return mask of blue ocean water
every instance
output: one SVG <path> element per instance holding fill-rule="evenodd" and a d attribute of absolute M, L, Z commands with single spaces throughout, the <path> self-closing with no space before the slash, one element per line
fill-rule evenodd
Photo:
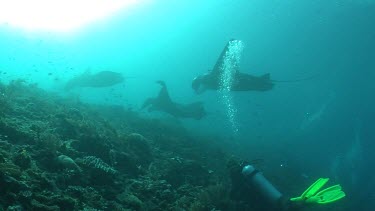
<path fill-rule="evenodd" d="M 30 83 L 37 83 L 39 87 L 63 95 L 79 95 L 83 101 L 96 104 L 112 104 L 124 106 L 148 115 L 153 115 L 139 109 L 146 98 L 157 95 L 160 87 L 154 81 L 165 80 L 171 97 L 177 102 L 203 101 L 208 114 L 203 120 L 180 120 L 193 133 L 199 135 L 211 135 L 225 138 L 232 152 L 245 158 L 260 157 L 266 160 L 268 168 L 281 173 L 283 168 L 291 168 L 303 177 L 329 177 L 342 185 L 347 193 L 346 202 L 349 210 L 371 210 L 375 202 L 373 169 L 375 158 L 373 154 L 375 134 L 374 120 L 375 62 L 375 0 L 318 0 L 314 1 L 302 0 L 243 0 L 235 1 L 213 0 L 209 1 L 162 1 L 138 6 L 84 27 L 70 34 L 61 34 L 53 32 L 30 32 L 7 25 L 0 25 L 0 81 L 4 83 L 17 79 L 23 79 Z M 234 119 L 238 131 L 234 131 L 227 114 L 228 107 L 221 102 L 220 93 L 211 90 L 197 96 L 191 88 L 191 79 L 212 69 L 226 43 L 233 38 L 241 40 L 244 44 L 239 71 L 255 75 L 270 73 L 272 79 L 276 80 L 274 89 L 266 92 L 231 92 L 231 100 L 236 111 Z M 83 88 L 66 93 L 63 88 L 67 80 L 86 71 L 98 71 L 109 70 L 122 73 L 126 79 L 125 83 L 102 89 Z M 278 82 L 310 77 L 315 77 L 298 82 Z"/>

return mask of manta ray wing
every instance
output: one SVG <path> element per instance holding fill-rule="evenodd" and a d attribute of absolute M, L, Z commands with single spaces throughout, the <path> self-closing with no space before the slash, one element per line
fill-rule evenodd
<path fill-rule="evenodd" d="M 211 73 L 212 74 L 216 75 L 220 75 L 222 72 L 222 65 L 223 65 L 226 54 L 229 50 L 230 43 L 236 40 L 234 39 L 230 39 L 232 40 L 229 40 L 224 48 L 221 53 L 217 61 L 216 62 L 214 67 Z M 236 72 L 238 72 L 238 68 L 237 67 Z"/>
<path fill-rule="evenodd" d="M 171 104 L 173 103 L 171 99 L 165 83 L 164 81 L 158 81 L 156 82 L 162 86 L 162 87 L 156 99 L 160 102 L 162 102 L 162 104 Z"/>

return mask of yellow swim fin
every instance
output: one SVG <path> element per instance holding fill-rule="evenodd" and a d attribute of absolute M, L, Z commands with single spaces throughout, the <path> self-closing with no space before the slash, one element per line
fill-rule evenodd
<path fill-rule="evenodd" d="M 294 201 L 303 201 L 306 203 L 312 203 L 325 204 L 329 203 L 334 202 L 344 197 L 345 197 L 345 193 L 342 190 L 340 185 L 335 185 L 327 188 L 323 190 L 319 191 L 329 180 L 328 178 L 319 178 L 318 180 L 314 182 L 311 186 L 304 191 L 301 196 L 292 198 L 289 200 Z"/>

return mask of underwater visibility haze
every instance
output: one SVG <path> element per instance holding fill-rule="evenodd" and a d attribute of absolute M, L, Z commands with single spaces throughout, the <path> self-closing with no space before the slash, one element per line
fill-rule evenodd
<path fill-rule="evenodd" d="M 235 1 L 215 0 L 199 1 L 195 0 L 67 1 L 39 1 L 0 2 L 0 210 L 297 210 L 372 211 L 375 206 L 375 125 L 375 0 L 241 0 Z M 327 182 L 330 188 L 317 192 Z"/>

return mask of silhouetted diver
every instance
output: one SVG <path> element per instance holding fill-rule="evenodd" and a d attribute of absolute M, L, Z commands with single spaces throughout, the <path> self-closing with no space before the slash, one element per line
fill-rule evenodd
<path fill-rule="evenodd" d="M 270 74 L 268 73 L 261 76 L 255 76 L 248 74 L 239 72 L 238 67 L 236 67 L 234 71 L 235 71 L 233 78 L 233 82 L 231 87 L 231 91 L 267 91 L 272 89 L 274 84 L 270 78 Z M 193 79 L 192 86 L 196 93 L 200 94 L 206 90 L 219 90 L 221 85 L 220 82 L 221 78 L 221 74 L 223 73 L 222 67 L 225 57 L 226 53 L 229 49 L 230 43 L 236 41 L 232 39 L 227 44 L 221 53 L 213 69 L 207 73 L 203 75 L 198 76 Z"/>
<path fill-rule="evenodd" d="M 177 118 L 193 118 L 198 120 L 205 116 L 206 112 L 203 106 L 203 102 L 196 102 L 188 104 L 182 104 L 173 102 L 170 97 L 165 83 L 163 82 L 165 81 L 158 81 L 156 82 L 162 86 L 162 87 L 157 97 L 155 98 L 148 98 L 144 103 L 142 107 L 142 109 L 146 108 L 147 106 L 149 112 L 154 111 L 162 111 L 168 113 Z"/>

